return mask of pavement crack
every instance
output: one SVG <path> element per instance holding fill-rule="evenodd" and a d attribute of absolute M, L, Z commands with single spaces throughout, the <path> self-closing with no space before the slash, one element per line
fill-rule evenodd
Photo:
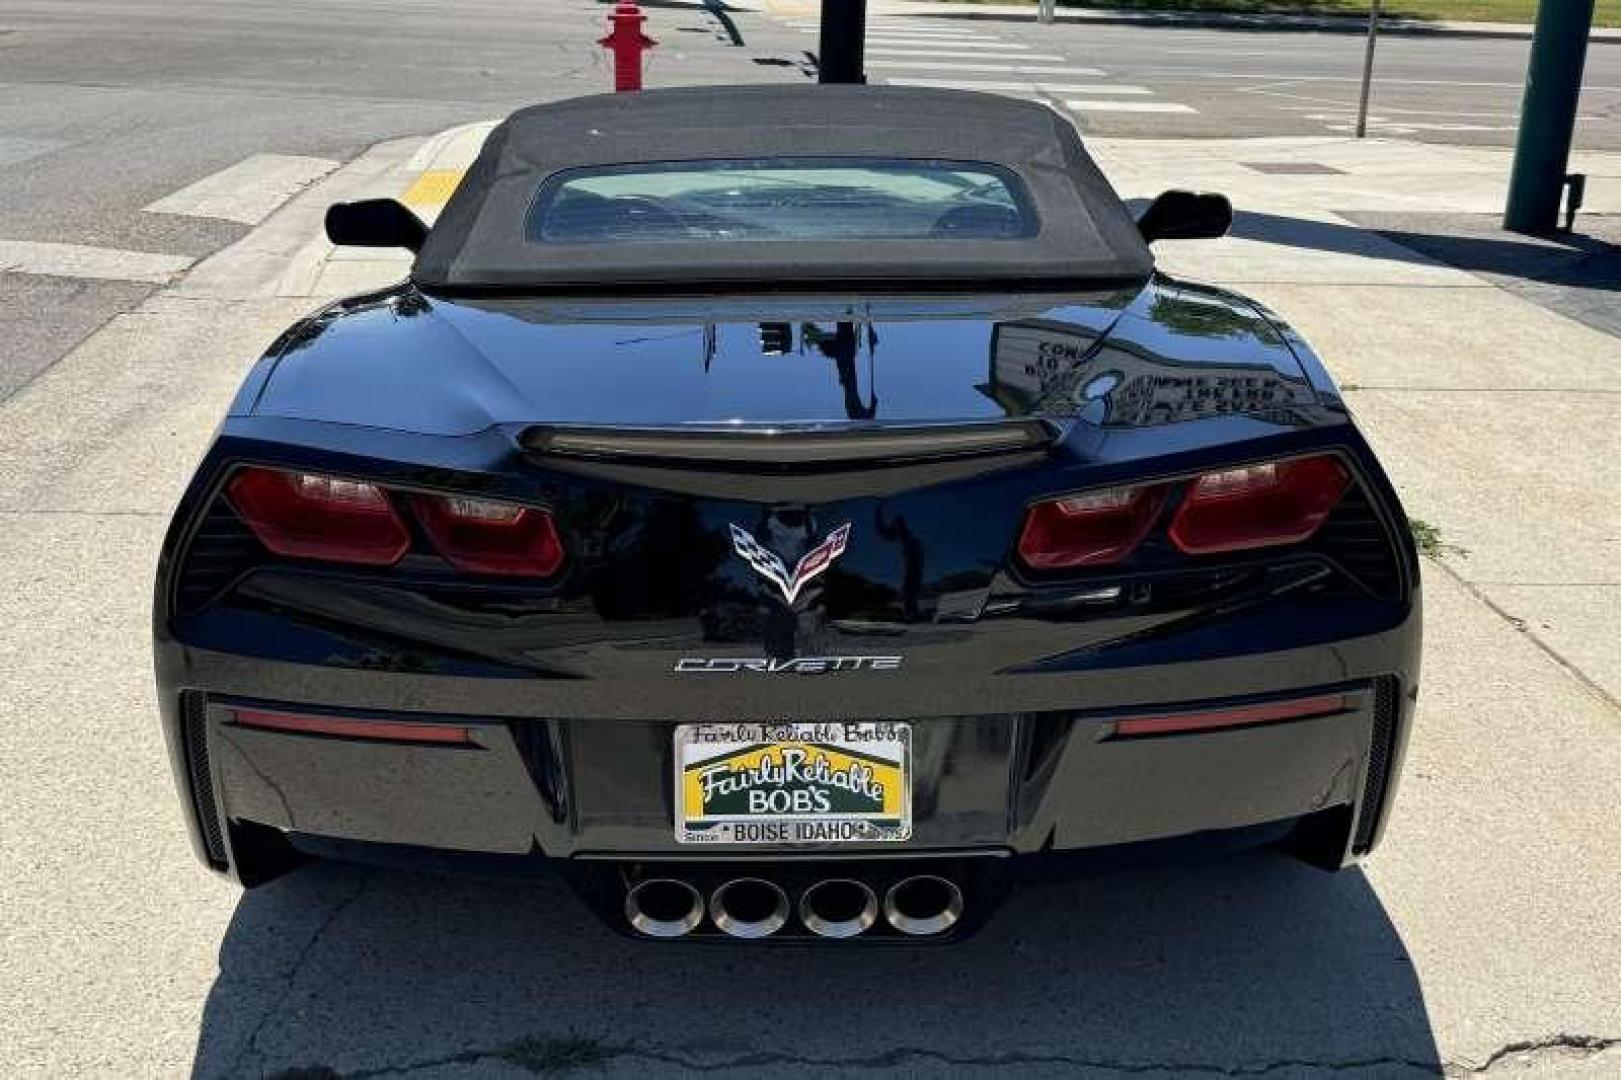
<path fill-rule="evenodd" d="M 367 890 L 372 879 L 367 874 L 354 889 L 335 903 L 301 949 L 286 973 L 283 987 L 273 1003 L 263 1011 L 224 1076 L 246 1076 L 243 1066 L 250 1056 L 258 1052 L 258 1041 L 262 1033 L 272 1020 L 277 1018 L 291 997 L 303 967 L 335 923 Z"/>
<path fill-rule="evenodd" d="M 46 516 L 75 516 L 95 518 L 123 517 L 146 518 L 164 518 L 168 516 L 167 512 L 159 511 L 110 509 L 94 510 L 36 508 L 12 509 L 8 508 L 0 508 L 0 516 L 13 517 Z"/>
<path fill-rule="evenodd" d="M 1572 677 L 1585 689 L 1616 712 L 1621 713 L 1621 701 L 1579 667 L 1566 658 L 1555 648 L 1530 629 L 1524 620 L 1515 616 L 1489 597 L 1483 590 L 1444 560 L 1430 560 L 1431 565 L 1437 566 L 1460 585 L 1474 598 L 1518 632 Z"/>
<path fill-rule="evenodd" d="M 1056 1053 L 1049 1054 L 1017 1052 L 982 1055 L 958 1055 L 923 1047 L 900 1047 L 861 1057 L 826 1057 L 771 1051 L 716 1059 L 628 1044 L 617 1045 L 590 1043 L 590 1053 L 584 1060 L 578 1059 L 580 1040 L 522 1040 L 493 1050 L 470 1050 L 410 1063 L 334 1075 L 334 1080 L 367 1080 L 500 1059 L 537 1075 L 560 1075 L 595 1068 L 616 1060 L 634 1060 L 696 1073 L 752 1072 L 775 1067 L 891 1072 L 908 1067 L 927 1066 L 970 1069 L 1052 1067 L 1133 1075 L 1199 1076 L 1254 1078 L 1310 1072 L 1333 1073 L 1374 1072 L 1384 1077 L 1396 1069 L 1431 1076 L 1441 1075 L 1441 1066 L 1433 1059 L 1382 1056 L 1339 1061 L 1290 1058 L 1247 1064 L 1223 1064 L 1211 1062 L 1109 1060 Z M 555 1043 L 568 1048 L 569 1053 L 556 1062 L 532 1053 L 534 1046 Z"/>
<path fill-rule="evenodd" d="M 1520 1065 L 1528 1065 L 1548 1057 L 1589 1057 L 1621 1047 L 1621 1037 L 1610 1037 L 1560 1033 L 1546 1037 L 1507 1043 L 1492 1051 L 1480 1064 L 1448 1063 L 1444 1071 L 1446 1076 L 1476 1076 L 1486 1073 L 1499 1065 L 1511 1062 Z"/>

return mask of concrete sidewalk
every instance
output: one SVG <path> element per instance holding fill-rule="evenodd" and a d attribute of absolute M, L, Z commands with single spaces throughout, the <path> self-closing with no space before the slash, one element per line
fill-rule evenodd
<path fill-rule="evenodd" d="M 1059 7 L 1055 13 L 1058 22 L 1249 30 L 1320 32 L 1366 34 L 1367 18 L 1352 16 L 1230 13 L 1203 11 L 1140 11 L 1121 9 Z M 868 13 L 879 16 L 915 16 L 989 20 L 1035 21 L 1036 3 L 973 3 L 944 0 L 872 0 Z M 1523 24 L 1449 20 L 1424 20 L 1396 18 L 1387 15 L 1380 22 L 1380 33 L 1440 36 L 1530 39 L 1533 27 Z M 817 14 L 821 0 L 728 0 L 730 6 L 765 10 L 775 14 Z M 1621 43 L 1621 28 L 1594 28 L 1590 40 L 1594 43 Z"/>
<path fill-rule="evenodd" d="M 379 146 L 302 193 L 249 236 L 93 336 L 0 407 L 0 626 L 0 911 L 0 1056 L 8 1076 L 519 1076 L 541 1074 L 797 1077 L 899 1073 L 1117 1078 L 1130 1074 L 1377 1078 L 1485 1073 L 1598 1079 L 1621 1071 L 1620 905 L 1621 648 L 1620 340 L 1351 224 L 1354 211 L 1491 211 L 1501 199 L 1506 153 L 1344 138 L 1091 144 L 1129 198 L 1177 185 L 1229 191 L 1241 211 L 1233 238 L 1163 246 L 1165 269 L 1250 291 L 1311 338 L 1340 378 L 1414 514 L 1454 546 L 1426 567 L 1426 681 L 1389 842 L 1365 870 L 1327 876 L 1270 855 L 1207 867 L 1146 870 L 1023 893 L 978 940 L 943 951 L 654 949 L 610 936 L 556 888 L 316 866 L 246 896 L 207 877 L 187 850 L 156 724 L 147 641 L 152 567 L 170 507 L 248 365 L 288 322 L 336 295 L 397 280 L 405 259 L 331 249 L 318 234 L 328 202 L 389 194 L 433 216 L 488 131 L 480 125 Z M 1621 212 L 1621 159 L 1583 158 L 1595 212 Z"/>

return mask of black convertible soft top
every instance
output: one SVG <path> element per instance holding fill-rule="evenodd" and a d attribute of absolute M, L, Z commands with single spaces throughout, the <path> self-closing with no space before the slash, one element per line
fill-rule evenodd
<path fill-rule="evenodd" d="M 835 283 L 889 285 L 1096 285 L 1143 280 L 1152 270 L 1152 257 L 1121 201 L 1086 152 L 1072 123 L 1045 104 L 956 90 L 840 85 L 791 85 L 680 88 L 589 96 L 522 109 L 496 128 L 425 242 L 413 270 L 413 280 L 427 289 L 544 289 L 554 287 L 746 285 L 758 289 Z M 1034 235 L 1015 239 L 958 238 L 696 242 L 537 243 L 526 237 L 526 219 L 544 181 L 565 170 L 626 164 L 758 158 L 885 158 L 971 162 L 1003 167 L 1022 180 L 1040 224 Z"/>

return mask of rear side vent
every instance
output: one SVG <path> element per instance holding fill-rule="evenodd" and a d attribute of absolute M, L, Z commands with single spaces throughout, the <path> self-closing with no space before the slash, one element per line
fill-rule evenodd
<path fill-rule="evenodd" d="M 1322 525 L 1313 541 L 1313 546 L 1334 560 L 1369 590 L 1382 597 L 1394 597 L 1400 593 L 1400 575 L 1394 545 L 1388 532 L 1360 487 L 1353 485 Z"/>
<path fill-rule="evenodd" d="M 263 547 L 222 497 L 216 497 L 195 532 L 185 552 L 179 575 L 175 596 L 177 614 L 184 616 L 198 613 L 240 575 L 263 557 Z"/>
<path fill-rule="evenodd" d="M 1380 677 L 1374 683 L 1374 721 L 1364 791 L 1353 844 L 1354 853 L 1363 854 L 1371 847 L 1378 824 L 1386 809 L 1384 804 L 1389 785 L 1397 717 L 1397 681 L 1391 677 Z"/>
<path fill-rule="evenodd" d="M 195 691 L 186 691 L 181 694 L 181 709 L 186 763 L 195 810 L 209 861 L 218 869 L 224 869 L 227 864 L 225 845 L 213 787 L 207 743 L 206 695 Z"/>

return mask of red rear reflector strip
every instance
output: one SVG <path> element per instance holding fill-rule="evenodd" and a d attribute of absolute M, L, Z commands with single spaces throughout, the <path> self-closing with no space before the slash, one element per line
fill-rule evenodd
<path fill-rule="evenodd" d="M 236 725 L 255 729 L 302 734 L 314 734 L 375 741 L 418 743 L 442 745 L 475 745 L 469 727 L 420 722 L 409 722 L 295 714 L 255 710 L 235 710 L 232 718 Z"/>
<path fill-rule="evenodd" d="M 1116 722 L 1116 735 L 1122 737 L 1144 736 L 1208 730 L 1321 716 L 1343 711 L 1348 707 L 1346 694 L 1332 694 L 1280 702 L 1263 703 L 1216 710 L 1209 710 L 1127 718 Z"/>

